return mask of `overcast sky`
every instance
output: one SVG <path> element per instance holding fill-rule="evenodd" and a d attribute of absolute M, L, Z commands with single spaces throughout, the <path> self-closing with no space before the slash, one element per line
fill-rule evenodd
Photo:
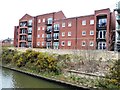
<path fill-rule="evenodd" d="M 47 13 L 58 11 L 62 10 L 65 15 L 67 18 L 70 17 L 80 16 L 85 15 L 94 14 L 94 10 L 104 9 L 106 8 L 110 8 L 112 12 L 115 7 L 116 3 L 117 2 L 120 0 L 1 0 L 0 3 L 0 40 L 3 39 L 5 39 L 9 37 L 12 38 L 14 37 L 14 26 L 18 25 L 18 22 L 21 17 L 25 14 L 27 13 L 33 16 L 34 16 Z"/>

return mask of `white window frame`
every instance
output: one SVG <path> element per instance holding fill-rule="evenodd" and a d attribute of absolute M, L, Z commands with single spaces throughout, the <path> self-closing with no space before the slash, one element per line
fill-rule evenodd
<path fill-rule="evenodd" d="M 45 18 L 43 18 L 42 22 L 45 22 Z"/>
<path fill-rule="evenodd" d="M 30 25 L 32 25 L 32 20 L 29 20 L 28 23 Z"/>
<path fill-rule="evenodd" d="M 42 30 L 45 30 L 45 27 L 42 27 Z"/>
<path fill-rule="evenodd" d="M 38 33 L 37 38 L 40 38 L 40 34 L 39 35 Z"/>
<path fill-rule="evenodd" d="M 37 42 L 37 46 L 40 46 L 40 42 Z"/>
<path fill-rule="evenodd" d="M 90 25 L 93 25 L 94 24 L 94 20 L 90 20 Z"/>
<path fill-rule="evenodd" d="M 65 22 L 63 22 L 62 25 L 62 27 L 65 27 Z"/>
<path fill-rule="evenodd" d="M 104 35 L 104 31 L 107 31 L 105 30 L 101 30 L 103 31 L 99 31 L 98 34 L 98 38 L 101 39 L 105 39 L 106 37 L 106 32 L 105 34 L 105 38 Z M 102 32 L 102 38 L 100 38 L 100 32 Z"/>
<path fill-rule="evenodd" d="M 72 22 L 68 22 L 68 27 L 71 27 L 72 26 Z"/>
<path fill-rule="evenodd" d="M 51 17 L 47 19 L 47 23 L 50 24 L 54 23 L 53 22 L 53 18 Z"/>
<path fill-rule="evenodd" d="M 98 42 L 98 49 L 101 50 L 105 50 L 103 49 L 103 45 L 104 43 L 106 48 L 106 42 Z M 100 49 L 100 44 L 102 44 L 102 49 Z"/>
<path fill-rule="evenodd" d="M 42 42 L 42 46 L 44 46 L 44 42 Z"/>
<path fill-rule="evenodd" d="M 90 46 L 94 46 L 94 41 L 90 41 L 89 44 Z"/>
<path fill-rule="evenodd" d="M 86 25 L 86 20 L 82 20 L 82 24 L 83 26 Z"/>
<path fill-rule="evenodd" d="M 71 44 L 71 41 L 68 41 L 68 46 L 71 46 L 72 42 Z"/>
<path fill-rule="evenodd" d="M 82 31 L 82 36 L 86 36 L 86 32 L 87 31 Z M 85 34 L 83 33 L 85 32 Z"/>
<path fill-rule="evenodd" d="M 44 38 L 44 34 L 42 34 L 42 38 Z"/>
<path fill-rule="evenodd" d="M 32 27 L 29 27 L 28 29 L 28 33 L 32 33 Z"/>
<path fill-rule="evenodd" d="M 65 46 L 65 41 L 62 41 L 61 44 L 61 46 Z M 64 43 L 64 44 L 63 45 L 63 43 Z"/>
<path fill-rule="evenodd" d="M 71 36 L 72 33 L 70 32 L 68 32 L 68 36 Z"/>
<path fill-rule="evenodd" d="M 38 19 L 38 23 L 41 23 L 41 19 Z"/>
<path fill-rule="evenodd" d="M 66 36 L 65 35 L 65 32 L 62 32 L 62 37 Z"/>
<path fill-rule="evenodd" d="M 82 46 L 86 46 L 86 42 L 87 41 L 82 41 Z M 85 44 L 85 45 L 83 44 L 84 42 Z"/>
<path fill-rule="evenodd" d="M 40 30 L 40 27 L 38 27 L 38 30 Z"/>
<path fill-rule="evenodd" d="M 94 31 L 92 30 L 90 30 L 90 35 L 94 35 Z"/>

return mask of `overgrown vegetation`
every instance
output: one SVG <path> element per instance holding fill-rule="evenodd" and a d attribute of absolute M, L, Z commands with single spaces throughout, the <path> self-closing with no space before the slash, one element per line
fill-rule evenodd
<path fill-rule="evenodd" d="M 109 72 L 104 79 L 99 80 L 99 86 L 106 88 L 116 88 L 118 90 L 120 89 L 120 59 L 115 61 L 113 66 L 111 67 Z"/>
<path fill-rule="evenodd" d="M 31 72 L 40 73 L 45 76 L 50 77 L 54 77 L 54 78 L 69 82 L 90 87 L 101 87 L 110 89 L 111 88 L 120 88 L 120 60 L 117 60 L 111 68 L 109 73 L 105 78 L 101 79 L 95 79 L 83 78 L 79 76 L 69 75 L 68 76 L 60 73 L 62 73 L 62 70 L 67 69 L 72 70 L 70 69 L 85 71 L 89 72 L 98 71 L 100 66 L 101 66 L 101 61 L 89 60 L 85 61 L 82 57 L 78 55 L 74 55 L 66 54 L 62 55 L 46 53 L 38 52 L 30 50 L 26 50 L 25 52 L 20 52 L 16 50 L 6 49 L 8 48 L 3 48 L 2 55 L 2 61 L 3 65 L 10 65 L 17 68 Z M 85 67 L 87 68 L 80 68 L 82 67 L 86 66 Z M 105 65 L 107 65 L 106 63 Z M 56 75 L 58 76 L 55 76 Z"/>
<path fill-rule="evenodd" d="M 56 57 L 53 55 L 51 55 L 47 53 L 36 52 L 31 50 L 27 50 L 26 52 L 21 52 L 23 53 L 19 52 L 15 51 L 17 50 L 5 49 L 4 47 L 2 54 L 2 63 L 5 64 L 11 64 L 17 66 L 19 68 L 23 67 L 36 70 L 38 72 L 55 72 L 53 73 L 58 74 L 62 71 L 61 70 L 57 64 L 58 62 L 57 57 Z"/>

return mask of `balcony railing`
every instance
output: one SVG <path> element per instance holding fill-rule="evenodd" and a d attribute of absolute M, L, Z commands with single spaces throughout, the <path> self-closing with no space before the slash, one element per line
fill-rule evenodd
<path fill-rule="evenodd" d="M 28 41 L 32 41 L 32 38 L 28 38 Z"/>
<path fill-rule="evenodd" d="M 59 40 L 59 36 L 54 36 L 53 38 L 54 42 L 55 40 Z"/>
<path fill-rule="evenodd" d="M 120 15 L 118 15 L 117 17 L 116 15 L 116 19 L 118 23 L 119 25 L 120 23 Z"/>
<path fill-rule="evenodd" d="M 59 27 L 55 27 L 54 30 L 54 32 L 57 32 L 61 29 Z"/>
<path fill-rule="evenodd" d="M 28 26 L 31 27 L 32 27 L 32 23 L 28 23 Z"/>
<path fill-rule="evenodd" d="M 52 31 L 52 29 L 46 29 L 45 33 L 46 32 L 47 33 L 51 33 Z"/>
<path fill-rule="evenodd" d="M 51 26 L 52 25 L 52 21 L 45 21 L 45 23 L 47 26 Z"/>
<path fill-rule="evenodd" d="M 97 28 L 98 30 L 101 29 L 106 29 L 107 28 L 107 24 L 105 23 L 101 23 L 103 24 L 97 24 Z"/>
<path fill-rule="evenodd" d="M 46 37 L 45 40 L 48 41 L 52 41 L 52 37 Z"/>
<path fill-rule="evenodd" d="M 117 40 L 120 41 L 120 36 L 119 37 L 118 35 Z"/>

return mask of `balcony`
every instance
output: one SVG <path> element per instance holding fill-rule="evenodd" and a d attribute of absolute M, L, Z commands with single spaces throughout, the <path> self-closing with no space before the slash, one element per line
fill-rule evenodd
<path fill-rule="evenodd" d="M 60 28 L 58 27 L 54 27 L 54 32 L 59 32 Z"/>
<path fill-rule="evenodd" d="M 27 46 L 26 42 L 20 42 L 19 48 L 20 47 L 27 47 Z"/>
<path fill-rule="evenodd" d="M 23 38 L 20 38 L 19 42 L 27 42 L 27 39 Z"/>
<path fill-rule="evenodd" d="M 45 24 L 48 26 L 52 26 L 52 22 L 45 21 Z"/>
<path fill-rule="evenodd" d="M 32 27 L 32 23 L 28 23 L 28 27 Z"/>
<path fill-rule="evenodd" d="M 52 37 L 46 37 L 45 40 L 48 41 L 52 41 Z"/>
<path fill-rule="evenodd" d="M 117 42 L 120 42 L 120 36 L 117 37 Z"/>
<path fill-rule="evenodd" d="M 32 38 L 28 38 L 28 42 L 31 42 L 32 40 Z"/>
<path fill-rule="evenodd" d="M 53 39 L 55 41 L 59 41 L 59 36 L 54 36 Z"/>
<path fill-rule="evenodd" d="M 52 31 L 52 29 L 47 29 L 46 28 L 45 33 L 51 33 Z"/>
<path fill-rule="evenodd" d="M 120 26 L 118 26 L 117 28 L 116 26 L 116 31 L 120 32 Z"/>
<path fill-rule="evenodd" d="M 20 28 L 26 28 L 27 26 L 27 21 L 23 22 L 20 22 Z"/>
<path fill-rule="evenodd" d="M 116 16 L 116 19 L 119 24 L 120 24 L 120 15 Z"/>
<path fill-rule="evenodd" d="M 101 23 L 103 24 L 97 24 L 97 30 L 103 30 L 107 28 L 107 24 L 105 23 Z"/>
<path fill-rule="evenodd" d="M 27 35 L 27 30 L 20 30 L 20 35 Z"/>

